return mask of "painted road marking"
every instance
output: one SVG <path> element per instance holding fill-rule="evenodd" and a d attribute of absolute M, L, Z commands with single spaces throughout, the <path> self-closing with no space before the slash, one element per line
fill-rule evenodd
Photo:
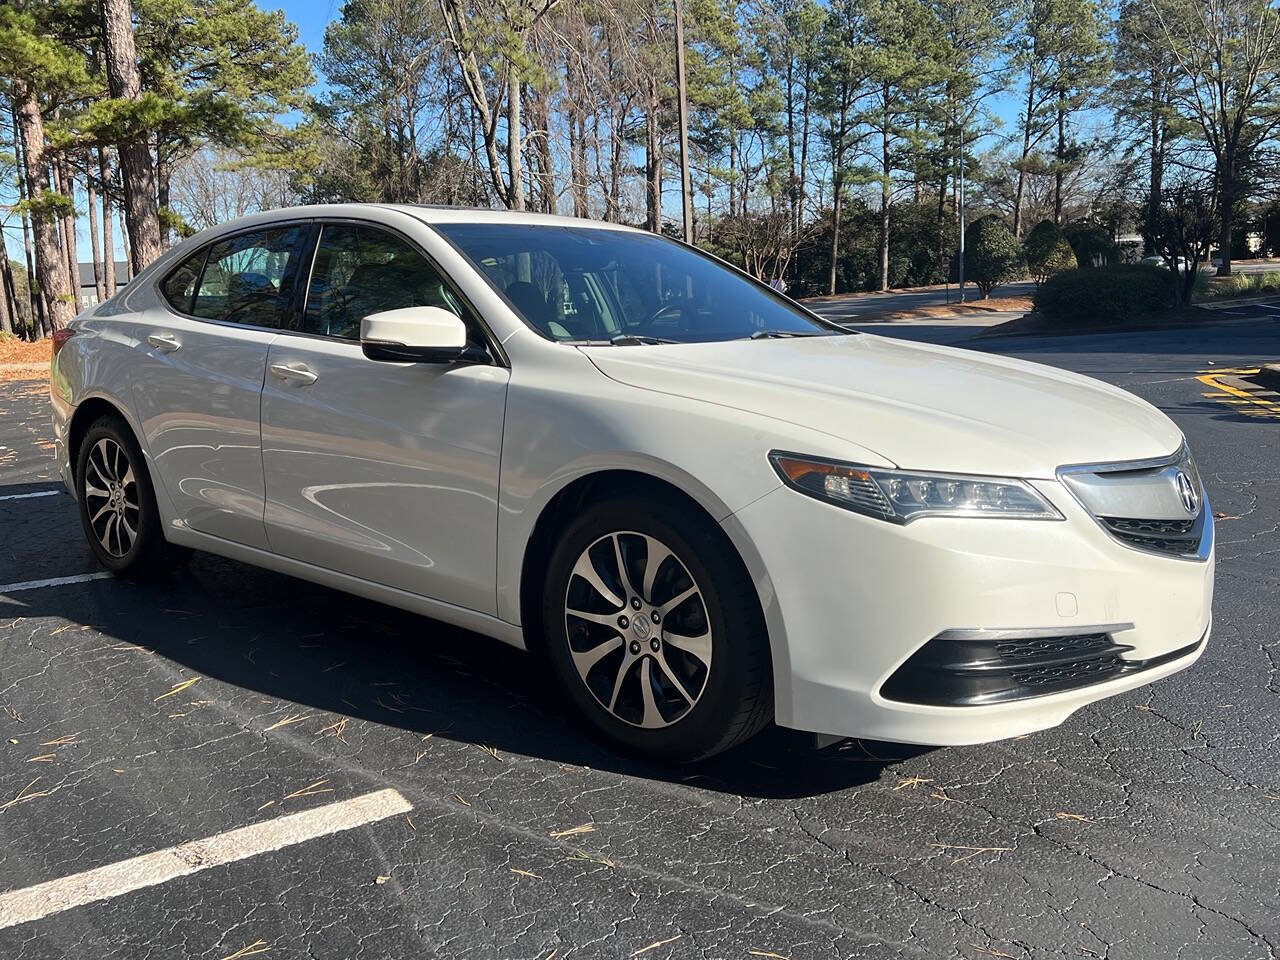
<path fill-rule="evenodd" d="M 18 494 L 0 495 L 0 501 L 16 500 L 57 495 L 64 491 L 58 490 L 52 490 L 50 491 L 43 491 Z"/>
<path fill-rule="evenodd" d="M 12 583 L 0 585 L 0 597 L 13 593 L 50 587 L 59 586 L 105 579 L 113 577 L 112 573 L 105 571 L 70 576 Z"/>
<path fill-rule="evenodd" d="M 395 789 L 386 789 L 251 825 L 0 895 L 0 929 L 15 926 L 83 905 L 107 899 L 211 868 L 235 862 L 328 835 L 373 823 L 412 810 L 412 805 Z"/>
<path fill-rule="evenodd" d="M 1280 403 L 1259 397 L 1232 385 L 1220 381 L 1217 377 L 1230 375 L 1245 376 L 1259 373 L 1258 367 L 1250 369 L 1240 369 L 1204 371 L 1197 377 L 1197 381 L 1221 393 L 1203 393 L 1204 397 L 1239 407 L 1244 412 L 1254 415 L 1272 417 L 1280 417 Z"/>

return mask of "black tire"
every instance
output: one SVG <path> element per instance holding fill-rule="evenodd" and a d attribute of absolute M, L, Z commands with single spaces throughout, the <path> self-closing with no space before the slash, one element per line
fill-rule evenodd
<path fill-rule="evenodd" d="M 597 732 L 630 750 L 666 761 L 689 762 L 712 756 L 748 740 L 773 718 L 771 658 L 766 628 L 751 578 L 726 535 L 704 514 L 692 506 L 666 500 L 627 496 L 591 504 L 563 530 L 549 560 L 544 587 L 542 618 L 547 661 L 569 699 Z M 605 685 L 617 684 L 617 676 L 630 668 L 614 668 L 614 662 L 626 663 L 629 646 L 635 671 L 622 682 L 639 694 L 646 675 L 641 660 L 649 659 L 654 676 L 662 668 L 642 644 L 637 654 L 633 634 L 609 624 L 586 625 L 566 612 L 571 584 L 581 597 L 582 579 L 573 569 L 587 550 L 598 551 L 601 540 L 618 532 L 626 565 L 643 573 L 648 548 L 636 556 L 626 544 L 642 542 L 636 534 L 654 538 L 671 551 L 684 571 L 663 560 L 668 581 L 686 575 L 698 590 L 703 605 L 692 614 L 710 629 L 710 658 L 705 670 L 693 663 L 701 684 L 694 700 L 664 726 L 645 728 L 614 713 L 589 687 L 587 677 L 599 688 L 598 670 L 603 671 Z M 613 645 L 609 630 L 622 638 L 622 644 L 582 675 L 575 665 L 569 630 L 579 645 L 588 634 L 583 629 Z M 690 662 L 682 652 L 672 652 L 665 623 L 659 638 L 666 662 Z M 659 600 L 648 596 L 643 610 L 655 611 Z M 663 678 L 651 690 L 676 690 Z M 605 615 L 614 617 L 635 612 L 622 607 Z M 610 581 L 615 589 L 623 586 L 616 576 Z M 678 606 L 669 612 L 673 620 L 680 615 Z M 655 580 L 650 592 L 660 593 Z M 688 701 L 675 695 L 676 704 Z"/>
<path fill-rule="evenodd" d="M 165 540 L 146 461 L 136 440 L 126 423 L 119 416 L 105 415 L 90 425 L 80 444 L 75 471 L 80 518 L 89 545 L 99 563 L 117 576 L 132 580 L 155 580 L 166 576 L 189 559 L 190 551 L 172 546 Z M 122 480 L 117 488 L 103 486 L 104 481 Z"/>

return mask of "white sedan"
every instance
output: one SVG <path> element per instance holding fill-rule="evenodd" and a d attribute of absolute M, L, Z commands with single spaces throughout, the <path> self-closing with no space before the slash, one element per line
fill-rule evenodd
<path fill-rule="evenodd" d="M 1158 679 L 1194 663 L 1208 640 L 1213 579 L 1213 516 L 1180 430 L 1152 406 L 1120 389 L 1064 371 L 984 354 L 847 333 L 704 253 L 637 230 L 564 218 L 414 206 L 338 205 L 281 210 L 245 218 L 187 239 L 56 338 L 52 385 L 57 457 L 93 550 L 104 567 L 128 578 L 166 572 L 191 549 L 208 551 L 402 607 L 528 649 L 546 659 L 566 698 L 594 728 L 621 745 L 673 760 L 702 758 L 742 742 L 769 722 L 824 734 L 942 745 L 991 741 L 1053 726 L 1085 704 Z"/>

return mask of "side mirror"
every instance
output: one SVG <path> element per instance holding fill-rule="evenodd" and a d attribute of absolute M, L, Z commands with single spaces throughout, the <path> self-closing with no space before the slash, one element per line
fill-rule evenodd
<path fill-rule="evenodd" d="M 466 326 L 458 316 L 443 308 L 431 306 L 415 306 L 370 314 L 361 320 L 361 344 L 364 355 L 370 359 L 381 361 L 448 363 L 463 360 L 476 361 L 481 352 L 468 347 Z"/>

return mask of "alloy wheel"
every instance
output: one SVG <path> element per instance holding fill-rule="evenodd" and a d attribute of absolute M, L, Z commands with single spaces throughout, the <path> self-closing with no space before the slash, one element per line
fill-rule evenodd
<path fill-rule="evenodd" d="M 619 720 L 640 728 L 657 729 L 676 723 L 691 711 L 705 691 L 712 663 L 712 631 L 702 591 L 683 562 L 668 546 L 650 535 L 621 530 L 600 537 L 581 553 L 571 572 L 565 598 L 565 623 L 571 657 L 577 672 L 598 703 Z"/>
<path fill-rule="evenodd" d="M 103 437 L 95 443 L 86 461 L 82 489 L 91 528 L 101 547 L 111 556 L 121 558 L 127 554 L 136 540 L 140 514 L 139 494 L 134 470 L 127 453 L 118 442 L 109 437 Z"/>

